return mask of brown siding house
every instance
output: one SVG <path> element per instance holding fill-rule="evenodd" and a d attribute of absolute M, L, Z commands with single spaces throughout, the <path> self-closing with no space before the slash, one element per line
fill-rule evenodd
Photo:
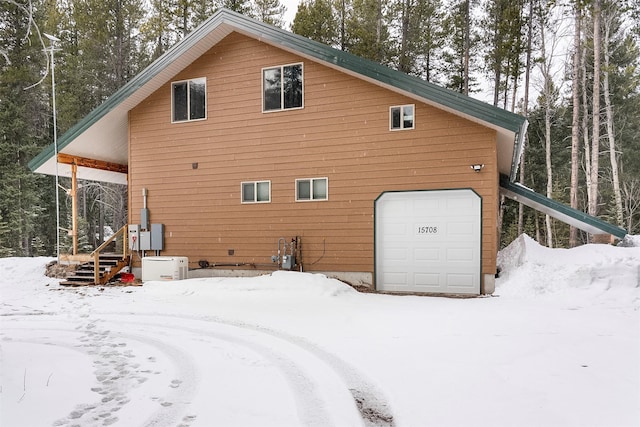
<path fill-rule="evenodd" d="M 80 124 L 64 141 L 65 150 L 89 157 L 128 165 L 129 223 L 144 225 L 143 208 L 148 208 L 149 222 L 164 224 L 164 243 L 162 251 L 146 251 L 140 255 L 187 256 L 193 276 L 223 270 L 267 271 L 282 267 L 281 258 L 273 262 L 282 245 L 298 239 L 294 270 L 323 272 L 388 291 L 473 293 L 492 292 L 498 246 L 498 212 L 501 174 L 513 180 L 527 121 L 522 117 L 223 9 L 138 76 Z M 122 182 L 121 173 L 86 171 L 93 179 Z M 84 148 L 98 135 L 102 135 L 91 151 Z"/>

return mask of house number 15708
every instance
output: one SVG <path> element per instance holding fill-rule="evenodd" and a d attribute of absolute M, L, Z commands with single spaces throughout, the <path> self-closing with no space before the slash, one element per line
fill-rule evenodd
<path fill-rule="evenodd" d="M 437 234 L 438 232 L 438 227 L 436 226 L 418 226 L 417 229 L 417 233 L 420 234 Z"/>

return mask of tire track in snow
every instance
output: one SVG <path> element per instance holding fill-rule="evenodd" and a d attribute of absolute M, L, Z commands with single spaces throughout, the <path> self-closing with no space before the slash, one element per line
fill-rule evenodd
<path fill-rule="evenodd" d="M 269 345 L 261 342 L 254 336 L 247 336 L 246 332 L 240 336 L 237 332 L 237 326 L 221 324 L 200 319 L 180 316 L 170 316 L 173 320 L 177 318 L 191 322 L 203 322 L 209 327 L 190 327 L 177 325 L 173 322 L 164 322 L 160 324 L 150 321 L 142 322 L 138 319 L 148 315 L 144 314 L 128 314 L 102 313 L 103 316 L 111 316 L 119 318 L 109 320 L 110 324 L 120 323 L 133 327 L 139 327 L 147 333 L 153 328 L 157 328 L 157 334 L 171 330 L 192 334 L 196 337 L 204 337 L 249 349 L 259 355 L 269 364 L 275 367 L 284 378 L 295 400 L 299 425 L 323 427 L 334 425 L 332 414 L 328 407 L 330 403 L 321 395 L 315 380 L 310 377 L 306 369 L 290 356 L 281 351 L 276 351 Z M 236 331 L 227 332 L 210 329 L 211 325 L 217 329 L 233 327 Z M 153 315 L 147 317 L 154 318 L 163 318 L 167 315 Z M 126 320 L 121 318 L 130 316 Z"/>
<path fill-rule="evenodd" d="M 132 316 L 136 318 L 145 317 L 155 318 L 162 317 L 214 324 L 256 332 L 262 335 L 269 336 L 312 355 L 323 363 L 341 379 L 351 397 L 364 425 L 372 427 L 391 427 L 395 425 L 392 411 L 381 389 L 365 377 L 359 370 L 333 354 L 302 338 L 256 325 L 209 316 L 196 316 L 174 315 L 163 313 L 124 313 L 110 312 L 99 314 L 109 316 Z M 319 404 L 317 396 L 309 395 L 309 391 L 314 389 L 313 382 L 306 378 L 303 371 L 294 360 L 272 350 L 266 346 L 259 344 L 254 340 L 242 339 L 235 335 L 190 328 L 171 326 L 174 328 L 197 334 L 203 334 L 243 345 L 254 349 L 266 357 L 280 368 L 292 386 L 298 399 L 301 421 L 305 425 L 311 426 L 316 425 L 326 426 L 328 418 L 324 413 L 318 412 Z M 157 325 L 147 322 L 149 326 Z"/>

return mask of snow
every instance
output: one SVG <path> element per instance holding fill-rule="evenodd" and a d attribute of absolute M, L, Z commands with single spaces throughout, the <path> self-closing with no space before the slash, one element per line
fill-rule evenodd
<path fill-rule="evenodd" d="M 53 426 L 355 426 L 360 425 L 441 426 L 640 426 L 640 247 L 588 245 L 573 249 L 547 249 L 523 234 L 498 255 L 501 272 L 494 297 L 456 298 L 363 294 L 338 281 L 319 274 L 280 272 L 254 278 L 217 278 L 145 283 L 143 287 L 65 288 L 43 274 L 48 258 L 0 258 L 0 426 Z"/>

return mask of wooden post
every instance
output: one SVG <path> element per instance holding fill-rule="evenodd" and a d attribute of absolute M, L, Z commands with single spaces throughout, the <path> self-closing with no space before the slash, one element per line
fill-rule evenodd
<path fill-rule="evenodd" d="M 73 255 L 78 255 L 78 231 L 77 208 L 77 165 L 74 163 L 71 164 L 72 180 L 71 192 L 72 202 L 72 228 L 73 250 Z"/>

